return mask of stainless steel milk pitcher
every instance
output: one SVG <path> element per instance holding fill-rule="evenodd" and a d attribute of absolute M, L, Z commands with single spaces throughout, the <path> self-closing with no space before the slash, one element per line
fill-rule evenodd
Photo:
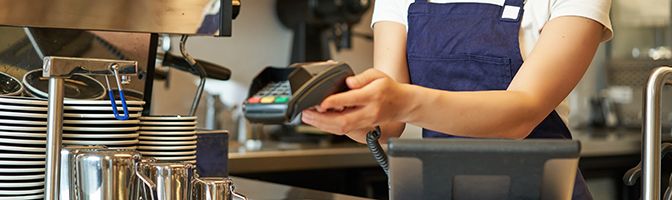
<path fill-rule="evenodd" d="M 233 183 L 231 179 L 223 177 L 205 177 L 201 178 L 196 175 L 192 181 L 192 200 L 232 200 L 234 196 L 235 198 L 246 200 L 247 199 L 244 195 L 234 192 L 235 188 Z"/>
<path fill-rule="evenodd" d="M 73 161 L 70 185 L 74 191 L 74 199 L 79 200 L 135 200 L 139 199 L 142 192 L 137 190 L 136 184 L 146 184 L 151 191 L 155 186 L 153 182 L 142 174 L 137 172 L 141 159 L 141 155 L 136 151 L 129 149 L 79 149 L 73 156 Z"/>

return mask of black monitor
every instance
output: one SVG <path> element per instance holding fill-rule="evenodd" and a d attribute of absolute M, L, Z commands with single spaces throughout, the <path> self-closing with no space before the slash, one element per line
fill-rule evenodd
<path fill-rule="evenodd" d="M 549 139 L 507 140 L 483 139 L 391 139 L 388 146 L 389 150 L 390 170 L 389 178 L 391 199 L 483 200 L 494 199 L 500 200 L 535 199 L 571 199 L 576 174 L 580 151 L 580 142 L 571 140 Z"/>

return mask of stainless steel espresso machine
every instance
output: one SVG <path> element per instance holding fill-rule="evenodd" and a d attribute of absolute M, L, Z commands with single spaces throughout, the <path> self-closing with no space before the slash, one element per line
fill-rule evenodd
<path fill-rule="evenodd" d="M 158 38 L 159 34 L 183 35 L 183 45 L 189 36 L 228 37 L 232 31 L 232 21 L 240 8 L 240 0 L 129 0 L 115 1 L 91 0 L 53 0 L 49 1 L 35 0 L 0 0 L 0 70 L 5 74 L 18 78 L 22 77 L 27 84 L 22 96 L 42 97 L 49 100 L 44 102 L 31 99 L 10 98 L 2 103 L 17 101 L 17 104 L 4 104 L 7 108 L 27 110 L 18 105 L 34 103 L 38 112 L 45 112 L 46 150 L 44 169 L 44 199 L 52 200 L 59 199 L 59 188 L 70 187 L 61 184 L 62 145 L 65 141 L 64 130 L 84 135 L 82 130 L 63 125 L 74 121 L 64 120 L 64 112 L 77 108 L 84 108 L 77 116 L 97 116 L 90 110 L 86 110 L 84 101 L 68 104 L 68 98 L 78 95 L 85 95 L 92 88 L 98 88 L 98 84 L 88 85 L 84 79 L 80 80 L 73 77 L 86 75 L 106 84 L 101 84 L 102 92 L 110 95 L 107 103 L 111 105 L 116 119 L 127 120 L 133 116 L 132 111 L 141 111 L 146 116 L 149 112 Z M 90 158 L 97 161 L 99 165 L 105 165 L 104 161 L 122 165 L 132 171 L 115 171 L 127 173 L 147 184 L 142 190 L 156 190 L 156 185 L 144 175 L 160 171 L 178 172 L 193 169 L 193 165 L 171 166 L 152 164 L 143 167 L 149 171 L 141 172 L 141 159 L 132 151 L 124 150 L 102 151 L 99 146 L 80 149 L 70 149 L 72 153 L 80 152 L 82 161 Z M 225 181 L 194 178 L 201 185 L 199 191 L 232 184 Z M 186 123 L 195 126 L 195 120 L 187 117 L 187 122 L 179 121 L 185 117 L 176 116 L 170 119 L 168 123 Z M 168 199 L 155 192 L 145 192 L 151 196 L 138 197 L 142 199 Z M 186 62 L 196 67 L 196 61 L 183 51 Z M 70 87 L 77 84 L 86 85 L 76 90 L 76 94 L 68 93 Z M 126 106 L 126 100 L 145 101 L 140 104 Z M 20 119 L 3 119 L 7 123 L 28 121 Z M 82 190 L 97 185 L 81 185 L 75 189 Z M 114 196 L 106 196 L 102 199 L 126 199 Z M 95 141 L 85 140 L 86 144 L 96 145 Z M 82 165 L 77 170 L 83 171 L 87 168 Z M 91 96 L 105 97 L 94 92 Z M 121 101 L 115 101 L 117 92 Z M 83 180 L 80 184 L 90 183 Z M 116 161 L 121 158 L 124 162 Z"/>

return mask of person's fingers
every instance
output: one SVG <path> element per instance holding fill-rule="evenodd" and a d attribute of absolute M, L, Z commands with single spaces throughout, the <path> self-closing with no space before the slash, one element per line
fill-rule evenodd
<path fill-rule="evenodd" d="M 367 127 L 367 122 L 370 118 L 369 116 L 365 116 L 366 112 L 360 108 L 353 108 L 351 109 L 347 109 L 342 112 L 330 112 L 320 113 L 316 111 L 312 111 L 308 110 L 304 111 L 302 115 L 302 120 L 306 123 L 314 126 L 325 131 L 341 135 L 351 131 Z"/>
<path fill-rule="evenodd" d="M 366 91 L 361 89 L 352 90 L 332 95 L 323 100 L 320 106 L 325 109 L 334 108 L 346 107 L 357 106 L 366 104 L 370 98 L 370 94 Z"/>
<path fill-rule="evenodd" d="M 374 80 L 387 77 L 387 75 L 382 72 L 379 71 L 374 69 L 369 69 L 360 74 L 346 78 L 346 83 L 350 89 L 358 89 L 363 87 L 374 81 Z"/>

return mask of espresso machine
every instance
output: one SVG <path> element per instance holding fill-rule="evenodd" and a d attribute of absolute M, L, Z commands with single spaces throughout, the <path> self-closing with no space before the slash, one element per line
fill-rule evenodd
<path fill-rule="evenodd" d="M 128 99 L 132 97 L 131 91 L 136 91 L 142 95 L 134 97 L 145 102 L 142 112 L 147 115 L 150 111 L 152 99 L 151 94 L 154 78 L 159 34 L 183 35 L 182 45 L 186 45 L 186 39 L 191 36 L 228 37 L 232 32 L 232 21 L 240 10 L 241 0 L 194 0 L 190 1 L 172 0 L 140 0 L 124 1 L 76 0 L 53 0 L 49 1 L 33 0 L 14 1 L 10 0 L 0 0 L 0 68 L 4 72 L 19 78 L 34 69 L 42 69 L 42 77 L 49 80 L 46 160 L 44 182 L 44 199 L 51 200 L 59 199 L 59 177 L 61 157 L 61 136 L 63 129 L 64 80 L 74 75 L 85 74 L 107 83 L 107 89 L 111 90 L 114 85 L 123 99 L 122 84 Z M 116 107 L 111 108 L 118 120 L 129 116 L 123 100 L 124 114 L 118 114 Z M 196 60 L 183 50 L 183 57 L 186 62 L 195 66 Z M 202 78 L 206 77 L 207 70 L 200 68 Z M 209 70 L 220 72 L 229 72 L 214 67 Z M 111 101 L 115 105 L 114 95 Z M 229 77 L 222 75 L 218 77 Z"/>

